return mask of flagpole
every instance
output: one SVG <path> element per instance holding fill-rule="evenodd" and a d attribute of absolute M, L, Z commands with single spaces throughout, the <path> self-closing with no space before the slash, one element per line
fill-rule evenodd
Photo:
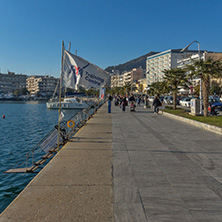
<path fill-rule="evenodd" d="M 58 122 L 58 138 L 57 147 L 57 151 L 59 151 L 60 134 L 60 123 L 61 107 L 61 102 L 62 86 L 62 78 L 64 67 L 64 60 L 63 62 L 64 58 L 64 41 L 62 41 L 62 49 L 61 64 L 61 69 L 60 82 L 60 86 L 59 101 L 59 106 L 58 115 L 59 113 Z"/>

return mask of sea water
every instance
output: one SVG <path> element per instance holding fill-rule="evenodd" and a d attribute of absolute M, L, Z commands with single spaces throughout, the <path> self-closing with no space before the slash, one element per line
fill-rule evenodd
<path fill-rule="evenodd" d="M 33 101 L 20 102 L 12 101 L 1 101 L 0 104 L 0 213 L 9 205 L 16 196 L 20 193 L 36 174 L 28 173 L 3 173 L 8 169 L 16 163 L 20 159 L 29 151 L 52 129 L 57 125 L 58 121 L 58 110 L 50 110 L 46 108 L 45 102 Z M 68 119 L 74 115 L 77 111 L 71 110 L 64 110 L 65 119 Z M 2 118 L 4 114 L 6 118 Z"/>

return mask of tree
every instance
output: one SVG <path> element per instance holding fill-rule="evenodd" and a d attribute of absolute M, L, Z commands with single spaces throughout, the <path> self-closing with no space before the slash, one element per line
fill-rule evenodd
<path fill-rule="evenodd" d="M 164 71 L 165 76 L 164 77 L 166 86 L 170 92 L 171 91 L 173 94 L 173 109 L 176 109 L 176 105 L 177 95 L 179 88 L 177 87 L 181 86 L 185 88 L 188 88 L 188 86 L 190 83 L 186 74 L 186 71 L 180 68 L 171 68 L 173 69 L 165 70 Z"/>
<path fill-rule="evenodd" d="M 22 88 L 24 89 L 16 89 L 13 93 L 17 96 L 22 95 L 26 95 L 28 91 L 27 88 Z"/>
<path fill-rule="evenodd" d="M 194 94 L 199 97 L 200 91 L 200 84 L 199 84 L 195 86 L 194 89 Z"/>
<path fill-rule="evenodd" d="M 99 90 L 97 89 L 91 88 L 87 90 L 86 91 L 86 95 L 89 96 L 93 96 L 91 95 L 96 96 L 98 97 L 99 95 Z"/>
<path fill-rule="evenodd" d="M 123 86 L 120 94 L 123 94 L 121 95 L 125 94 L 129 94 L 131 90 L 131 85 L 132 84 L 128 83 Z"/>
<path fill-rule="evenodd" d="M 220 84 L 215 83 L 214 82 L 210 88 L 210 94 L 215 94 L 213 93 L 217 94 L 221 94 L 222 90 L 222 88 L 218 85 Z"/>
<path fill-rule="evenodd" d="M 139 93 L 143 93 L 143 85 L 141 83 L 139 86 Z"/>
<path fill-rule="evenodd" d="M 163 94 L 167 92 L 166 83 L 165 81 L 161 82 L 155 82 L 150 85 L 149 84 L 149 88 L 148 92 L 149 94 L 154 96 L 156 94 Z"/>
<path fill-rule="evenodd" d="M 18 89 L 17 89 L 12 93 L 15 93 L 13 94 L 17 96 L 21 95 L 21 91 Z"/>
<path fill-rule="evenodd" d="M 210 89 L 210 78 L 217 78 L 222 76 L 222 65 L 220 60 L 214 60 L 214 59 L 210 57 L 205 60 L 202 59 L 194 61 L 195 62 L 191 65 L 187 65 L 187 69 L 191 72 L 189 75 L 191 78 L 200 78 L 202 83 L 203 100 L 204 112 L 204 116 L 207 117 L 208 115 L 208 101 Z"/>
<path fill-rule="evenodd" d="M 21 88 L 21 94 L 23 95 L 27 95 L 28 91 L 27 88 L 23 88 L 22 90 Z"/>
<path fill-rule="evenodd" d="M 123 87 L 112 87 L 114 88 L 110 88 L 107 92 L 108 95 L 108 93 L 111 94 L 112 96 L 116 95 L 120 95 L 121 93 L 121 96 L 124 92 L 124 91 Z"/>

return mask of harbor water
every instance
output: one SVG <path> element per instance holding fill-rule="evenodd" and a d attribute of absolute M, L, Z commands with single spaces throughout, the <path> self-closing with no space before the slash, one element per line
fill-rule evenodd
<path fill-rule="evenodd" d="M 47 133 L 57 125 L 58 121 L 58 110 L 50 110 L 46 108 L 45 102 L 33 101 L 20 102 L 14 101 L 1 101 L 0 104 L 0 164 L 0 213 L 2 212 L 36 175 L 35 173 L 3 173 L 7 170 L 12 166 L 37 144 Z M 65 117 L 63 118 L 68 119 L 74 115 L 78 111 L 74 110 L 63 110 Z M 5 115 L 5 118 L 2 116 Z"/>

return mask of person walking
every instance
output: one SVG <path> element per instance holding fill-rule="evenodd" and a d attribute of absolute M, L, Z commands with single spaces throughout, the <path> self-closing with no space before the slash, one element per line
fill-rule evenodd
<path fill-rule="evenodd" d="M 149 101 L 148 96 L 145 96 L 144 101 L 144 108 L 149 108 Z"/>
<path fill-rule="evenodd" d="M 125 109 L 127 101 L 125 95 L 122 101 L 122 111 L 125 111 Z"/>
<path fill-rule="evenodd" d="M 111 105 L 112 97 L 113 96 L 109 95 L 108 100 L 108 113 L 111 113 Z"/>
<path fill-rule="evenodd" d="M 139 107 L 141 102 L 141 98 L 140 95 L 137 99 L 137 106 Z"/>
<path fill-rule="evenodd" d="M 159 110 L 158 107 L 162 105 L 160 99 L 159 100 L 159 95 L 157 94 L 154 99 L 153 103 L 154 109 L 154 114 L 157 115 Z"/>

